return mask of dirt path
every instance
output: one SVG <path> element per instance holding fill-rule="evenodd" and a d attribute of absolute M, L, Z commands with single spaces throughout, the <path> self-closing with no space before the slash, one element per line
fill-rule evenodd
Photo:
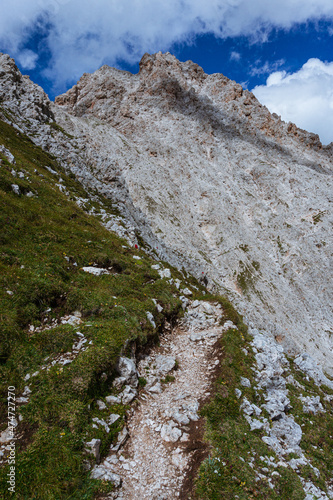
<path fill-rule="evenodd" d="M 133 408 L 127 422 L 129 437 L 125 445 L 117 454 L 112 451 L 102 464 L 121 477 L 122 485 L 111 498 L 138 500 L 162 500 L 179 498 L 181 489 L 196 454 L 205 453 L 200 448 L 201 423 L 198 414 L 201 402 L 209 396 L 210 380 L 219 362 L 219 349 L 215 344 L 230 322 L 221 327 L 219 323 L 222 312 L 221 305 L 195 301 L 188 309 L 183 323 L 170 333 L 163 336 L 159 347 L 154 348 L 151 353 L 139 362 L 138 369 L 140 376 L 144 376 L 148 382 Z"/>

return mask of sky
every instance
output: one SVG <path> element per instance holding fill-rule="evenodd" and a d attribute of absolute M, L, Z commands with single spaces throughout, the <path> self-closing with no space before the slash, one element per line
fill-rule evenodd
<path fill-rule="evenodd" d="M 22 73 L 29 74 L 32 80 L 42 86 L 51 99 L 74 85 L 84 72 L 93 72 L 104 64 L 137 73 L 142 55 L 146 52 L 169 51 L 182 61 L 190 59 L 202 66 L 206 73 L 222 73 L 253 92 L 260 101 L 284 120 L 294 122 L 297 126 L 318 134 L 325 145 L 333 140 L 333 0 L 205 0 L 62 0 L 0 0 L 0 50 L 13 57 Z"/>

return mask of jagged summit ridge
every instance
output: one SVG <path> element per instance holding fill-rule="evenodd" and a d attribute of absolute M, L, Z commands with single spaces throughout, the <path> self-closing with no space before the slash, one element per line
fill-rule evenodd
<path fill-rule="evenodd" d="M 40 124 L 32 139 L 70 163 L 72 171 L 85 183 L 118 200 L 135 227 L 154 248 L 160 257 L 201 277 L 203 272 L 213 289 L 226 290 L 253 325 L 271 333 L 291 351 L 307 351 L 332 372 L 332 333 L 333 329 L 330 272 L 332 165 L 331 148 L 322 146 L 317 136 L 285 123 L 262 106 L 252 94 L 222 75 L 205 75 L 202 69 L 191 62 L 182 63 L 169 54 L 143 55 L 139 73 L 135 75 L 104 66 L 93 74 L 85 74 L 75 86 L 49 106 L 57 122 L 68 133 L 74 136 L 73 140 Z M 17 117 L 17 124 L 25 128 L 24 123 Z"/>
<path fill-rule="evenodd" d="M 152 98 L 160 96 L 164 99 L 164 107 L 166 111 L 175 104 L 192 105 L 199 106 L 196 97 L 202 100 L 209 99 L 214 107 L 222 108 L 233 115 L 233 128 L 242 132 L 253 134 L 262 133 L 266 136 L 285 141 L 287 137 L 298 140 L 307 147 L 312 147 L 318 150 L 325 149 L 330 151 L 329 147 L 323 147 L 317 135 L 300 129 L 291 123 L 286 124 L 276 115 L 269 112 L 266 107 L 261 105 L 252 93 L 243 89 L 240 85 L 221 74 L 206 75 L 200 66 L 191 61 L 181 62 L 169 53 L 164 54 L 160 52 L 152 55 L 145 53 L 141 60 L 139 73 L 135 75 L 105 65 L 93 74 L 84 74 L 76 85 L 69 91 L 55 99 L 55 103 L 59 105 L 66 105 L 72 108 L 76 115 L 81 116 L 86 113 L 98 114 L 111 121 L 114 115 L 131 118 L 130 106 L 140 105 L 141 100 L 147 93 Z M 108 110 L 102 109 L 106 102 Z"/>

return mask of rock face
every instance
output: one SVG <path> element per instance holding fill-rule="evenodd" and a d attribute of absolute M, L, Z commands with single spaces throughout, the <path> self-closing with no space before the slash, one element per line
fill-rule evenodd
<path fill-rule="evenodd" d="M 59 157 L 82 182 L 115 199 L 127 220 L 130 234 L 138 232 L 160 257 L 208 281 L 208 287 L 227 293 L 251 325 L 270 333 L 292 353 L 308 352 L 332 375 L 333 348 L 332 291 L 330 282 L 332 177 L 332 145 L 323 148 L 317 136 L 285 123 L 262 106 L 252 94 L 220 74 L 206 75 L 200 67 L 190 61 L 183 63 L 170 54 L 143 55 L 138 75 L 134 75 L 105 66 L 92 74 L 85 74 L 73 88 L 50 103 L 40 89 L 20 74 L 9 56 L 0 55 L 0 105 L 14 113 L 13 122 L 29 134 L 35 133 L 32 139 Z M 56 130 L 51 131 L 46 122 L 55 120 L 73 139 Z M 36 120 L 41 121 L 36 133 Z"/>
<path fill-rule="evenodd" d="M 36 125 L 54 120 L 54 115 L 51 109 L 51 103 L 42 88 L 31 82 L 28 76 L 23 76 L 16 66 L 14 61 L 8 55 L 0 53 L 0 86 L 1 106 L 5 105 L 7 116 L 13 114 L 13 121 L 15 124 L 15 115 L 19 114 L 23 118 L 28 120 Z"/>

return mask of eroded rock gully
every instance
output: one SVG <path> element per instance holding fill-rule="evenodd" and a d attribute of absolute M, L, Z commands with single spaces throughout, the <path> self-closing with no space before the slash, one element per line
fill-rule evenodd
<path fill-rule="evenodd" d="M 121 487 L 109 498 L 163 500 L 178 498 L 185 478 L 197 454 L 202 460 L 206 447 L 201 441 L 201 424 L 198 412 L 201 402 L 210 395 L 209 389 L 212 376 L 219 362 L 220 350 L 215 344 L 222 335 L 224 330 L 232 326 L 230 321 L 221 326 L 220 321 L 222 310 L 220 305 L 207 302 L 194 301 L 187 311 L 183 322 L 172 331 L 161 338 L 160 345 L 138 363 L 139 376 L 145 377 L 147 384 L 130 413 L 127 424 L 128 436 L 126 444 L 117 453 L 111 448 L 110 453 L 101 464 L 94 467 L 93 476 L 101 478 L 116 474 L 122 482 Z M 116 481 L 115 476 L 110 476 Z"/>

